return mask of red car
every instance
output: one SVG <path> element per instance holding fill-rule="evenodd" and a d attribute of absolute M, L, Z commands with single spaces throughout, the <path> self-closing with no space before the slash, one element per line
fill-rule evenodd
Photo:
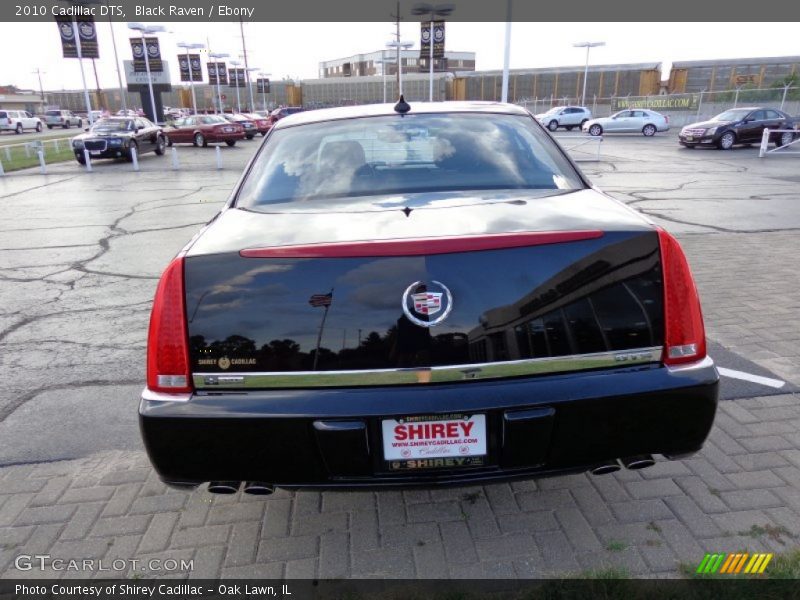
<path fill-rule="evenodd" d="M 178 119 L 165 129 L 168 139 L 168 143 L 171 147 L 175 143 L 191 143 L 199 147 L 204 147 L 211 143 L 225 142 L 229 146 L 234 146 L 237 140 L 245 139 L 245 132 L 241 125 L 229 122 L 221 116 L 215 115 L 198 115 Z"/>
<path fill-rule="evenodd" d="M 271 127 L 271 125 L 268 118 L 255 113 L 244 113 L 243 115 L 251 120 L 256 125 L 258 132 L 265 137 Z"/>

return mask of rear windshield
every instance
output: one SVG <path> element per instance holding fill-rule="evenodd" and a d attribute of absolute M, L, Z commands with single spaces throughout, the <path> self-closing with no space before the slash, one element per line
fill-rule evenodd
<path fill-rule="evenodd" d="M 45 112 L 45 115 L 50 116 L 59 116 L 61 115 L 61 111 L 57 110 L 49 110 Z"/>
<path fill-rule="evenodd" d="M 571 190 L 585 187 L 577 173 L 545 132 L 528 116 L 478 113 L 454 113 L 372 117 L 300 125 L 274 131 L 253 165 L 239 193 L 237 206 L 256 209 L 261 206 L 283 203 L 384 194 L 504 189 Z"/>

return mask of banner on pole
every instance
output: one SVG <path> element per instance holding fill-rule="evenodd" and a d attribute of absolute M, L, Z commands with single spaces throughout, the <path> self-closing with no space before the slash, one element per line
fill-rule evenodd
<path fill-rule="evenodd" d="M 76 22 L 80 41 L 82 58 L 99 58 L 99 49 L 95 24 L 92 16 L 80 16 Z M 75 35 L 75 31 L 72 18 L 68 16 L 56 17 L 62 44 L 62 53 L 64 58 L 78 58 L 78 50 Z"/>
<path fill-rule="evenodd" d="M 144 46 L 142 43 L 142 38 L 131 38 L 130 41 L 133 57 L 134 67 L 137 72 L 147 72 L 147 65 L 145 61 L 145 45 L 147 49 L 147 60 L 149 64 L 149 70 L 152 72 L 159 72 L 163 71 L 163 63 L 161 58 L 160 49 L 158 38 L 154 37 L 144 38 Z"/>
<path fill-rule="evenodd" d="M 257 93 L 270 93 L 270 80 L 267 78 L 257 78 Z"/>
<path fill-rule="evenodd" d="M 179 54 L 178 59 L 181 81 L 186 81 L 203 82 L 200 55 L 196 54 Z"/>

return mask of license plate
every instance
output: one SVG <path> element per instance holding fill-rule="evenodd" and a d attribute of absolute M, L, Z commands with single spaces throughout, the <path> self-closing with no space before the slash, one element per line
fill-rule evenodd
<path fill-rule="evenodd" d="M 686 136 L 686 141 L 693 141 L 694 138 L 691 136 Z"/>
<path fill-rule="evenodd" d="M 453 468 L 453 467 L 482 465 L 487 452 L 486 418 L 484 414 L 460 415 L 415 416 L 396 419 L 386 419 L 382 421 L 384 459 L 388 462 L 391 469 Z"/>
<path fill-rule="evenodd" d="M 90 155 L 93 156 L 98 156 L 102 154 L 102 152 L 100 151 L 90 151 Z"/>
<path fill-rule="evenodd" d="M 226 132 L 230 132 L 234 131 L 234 129 L 229 127 L 226 127 L 222 130 Z"/>

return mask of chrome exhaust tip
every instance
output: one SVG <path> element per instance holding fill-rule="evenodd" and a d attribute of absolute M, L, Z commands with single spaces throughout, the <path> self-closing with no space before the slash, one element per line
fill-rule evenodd
<path fill-rule="evenodd" d="M 274 491 L 274 486 L 261 482 L 245 482 L 244 487 L 244 492 L 248 494 L 255 495 L 264 496 L 271 495 Z"/>
<path fill-rule="evenodd" d="M 630 470 L 636 470 L 654 466 L 655 461 L 651 455 L 637 455 L 639 456 L 627 457 L 620 459 L 623 465 Z"/>
<path fill-rule="evenodd" d="M 215 494 L 234 494 L 238 492 L 241 482 L 225 481 L 214 481 L 209 483 L 208 491 Z"/>
<path fill-rule="evenodd" d="M 594 475 L 601 475 L 619 471 L 621 468 L 617 460 L 610 460 L 594 467 L 589 470 Z"/>

